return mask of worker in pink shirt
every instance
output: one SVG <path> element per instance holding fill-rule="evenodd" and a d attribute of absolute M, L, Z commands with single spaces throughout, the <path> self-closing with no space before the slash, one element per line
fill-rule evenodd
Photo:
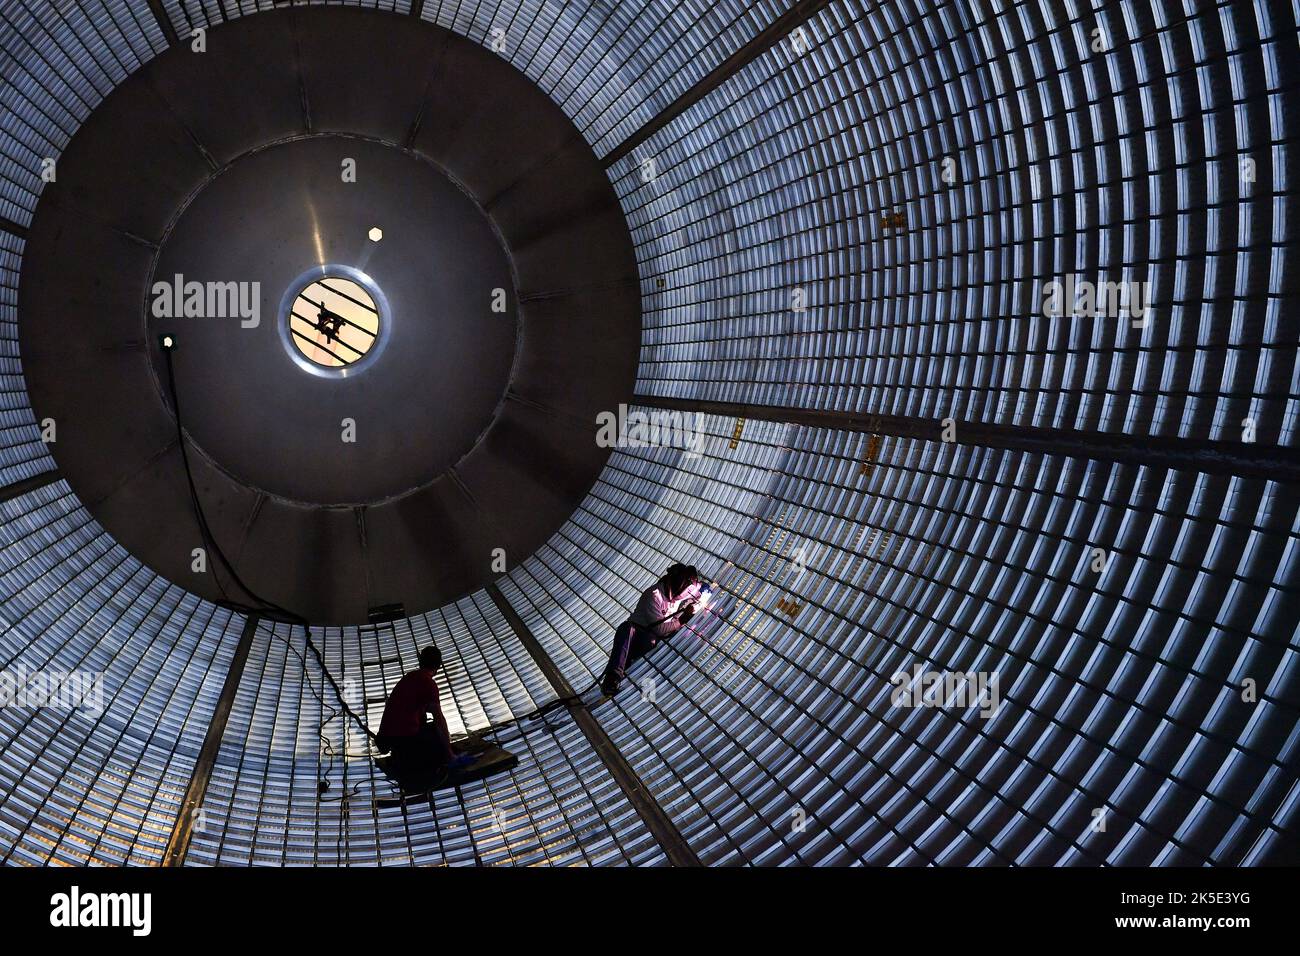
<path fill-rule="evenodd" d="M 699 574 L 695 567 L 677 563 L 669 567 L 663 577 L 643 593 L 633 613 L 616 631 L 609 662 L 602 678 L 601 689 L 606 696 L 616 695 L 630 658 L 642 656 L 661 639 L 669 637 L 687 623 L 694 613 L 701 594 Z"/>

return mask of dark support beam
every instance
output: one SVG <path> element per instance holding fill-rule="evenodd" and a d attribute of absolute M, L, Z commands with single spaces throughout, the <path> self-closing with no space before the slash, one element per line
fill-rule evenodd
<path fill-rule="evenodd" d="M 4 216 L 0 216 L 0 229 L 16 237 L 25 241 L 28 235 L 28 229 Z"/>
<path fill-rule="evenodd" d="M 176 46 L 179 42 L 179 36 L 162 6 L 162 0 L 147 0 L 148 5 L 154 16 L 169 45 Z"/>
<path fill-rule="evenodd" d="M 421 18 L 424 6 L 424 0 L 412 0 L 410 8 L 410 15 L 418 19 Z"/>
<path fill-rule="evenodd" d="M 1251 443 L 1146 436 L 956 421 L 954 443 L 1177 469 L 1288 482 L 1300 482 L 1300 449 Z M 933 441 L 941 441 L 942 420 L 895 415 L 880 415 L 637 395 L 633 402 L 648 407 L 803 425 Z"/>
<path fill-rule="evenodd" d="M 182 865 L 189 848 L 197 815 L 201 809 L 238 687 L 244 670 L 258 622 L 257 615 L 251 615 L 246 620 L 203 744 L 180 808 L 161 863 L 162 867 L 176 867 Z"/>
<path fill-rule="evenodd" d="M 604 763 L 630 803 L 664 850 L 671 864 L 680 867 L 701 866 L 700 860 L 670 818 L 654 798 L 586 706 L 578 701 L 569 708 L 575 721 Z M 561 699 L 575 698 L 573 689 L 557 666 L 495 584 L 490 584 L 486 590 L 517 636 Z"/>
<path fill-rule="evenodd" d="M 31 477 L 19 480 L 0 489 L 0 503 L 8 501 L 55 482 L 62 478 L 60 473 L 56 468 Z"/>
<path fill-rule="evenodd" d="M 829 4 L 831 0 L 800 0 L 789 10 L 734 53 L 690 89 L 610 152 L 603 160 L 604 167 L 608 169 L 627 156 L 650 137 L 707 95 Z"/>

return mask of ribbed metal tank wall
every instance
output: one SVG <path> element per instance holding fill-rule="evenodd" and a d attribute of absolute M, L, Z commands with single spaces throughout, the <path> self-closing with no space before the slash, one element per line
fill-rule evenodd
<path fill-rule="evenodd" d="M 702 863 L 1249 865 L 1297 858 L 1300 826 L 1300 497 L 1296 484 L 1142 459 L 1097 460 L 1065 439 L 1049 450 L 990 447 L 797 423 L 705 415 L 699 451 L 620 449 L 572 519 L 536 554 L 512 562 L 499 591 L 576 690 L 593 683 L 624 611 L 670 560 L 690 560 L 721 580 L 719 610 L 631 674 L 640 686 L 591 710 Z M 1293 447 L 1299 391 L 1292 214 L 1296 22 L 1278 3 L 1097 5 L 833 2 L 609 166 L 636 244 L 644 298 L 639 401 L 723 402 L 991 426 L 1013 441 L 1026 428 L 1235 443 L 1250 418 L 1257 444 Z M 4 116 L 0 141 L 0 481 L 0 665 L 33 669 L 92 668 L 106 675 L 101 716 L 0 708 L 0 857 L 10 864 L 159 862 L 245 622 L 157 578 L 106 537 L 63 482 L 24 485 L 53 468 L 24 392 L 14 310 L 24 234 L 40 191 L 39 160 L 56 155 L 108 91 L 167 44 L 146 0 L 13 1 L 0 8 Z M 445 653 L 444 694 L 454 732 L 497 726 L 521 761 L 513 772 L 439 796 L 428 814 L 375 806 L 391 789 L 360 756 L 361 737 L 339 717 L 298 628 L 257 626 L 187 864 L 662 863 L 665 855 L 567 710 L 512 724 L 558 694 L 486 591 L 430 614 L 384 626 L 317 631 L 327 665 L 375 726 L 384 693 L 429 640 Z M 421 16 L 498 51 L 566 110 L 598 157 L 608 155 L 784 12 L 777 3 L 426 3 Z M 1043 285 L 1067 277 L 1151 283 L 1146 322 L 1043 314 Z M 892 676 L 924 670 L 997 672 L 1002 705 L 987 719 L 977 707 L 896 708 Z M 271 2 L 161 2 L 177 33 L 272 8 Z M 408 0 L 365 4 L 405 16 Z"/>

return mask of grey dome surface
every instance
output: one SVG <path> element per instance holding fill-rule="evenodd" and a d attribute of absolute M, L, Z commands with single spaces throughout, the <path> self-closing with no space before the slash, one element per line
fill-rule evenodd
<path fill-rule="evenodd" d="M 438 27 L 369 11 L 327 9 L 306 17 L 287 9 L 213 28 L 200 52 L 178 44 L 110 92 L 60 155 L 57 179 L 44 189 L 27 238 L 19 284 L 20 346 L 32 409 L 59 424 L 50 451 L 72 489 L 111 535 L 145 564 L 202 597 L 255 604 L 255 594 L 315 623 L 362 624 L 371 606 L 400 604 L 412 614 L 436 608 L 491 581 L 494 551 L 525 557 L 553 535 L 594 483 L 609 454 L 583 430 L 556 422 L 584 422 L 632 397 L 639 320 L 634 256 L 623 216 L 600 164 L 558 107 L 502 59 Z M 362 279 L 381 301 L 375 347 L 336 377 L 294 357 L 314 314 L 294 293 L 317 270 Z M 208 529 L 195 518 L 173 410 L 180 415 Z M 164 333 L 175 340 L 175 402 L 159 339 Z M 194 548 L 219 549 L 230 556 L 231 572 L 218 561 L 194 563 Z M 285 552 L 311 551 L 310 562 L 285 562 Z M 344 345 L 320 347 L 351 359 Z"/>
<path fill-rule="evenodd" d="M 103 674 L 103 712 L 0 707 L 0 856 L 7 864 L 501 864 L 1252 865 L 1300 860 L 1300 475 L 1294 243 L 1295 15 L 1277 5 L 1232 2 L 1195 11 L 1165 0 L 1083 6 L 713 2 L 564 4 L 379 0 L 368 14 L 319 4 L 14 0 L 0 7 L 6 110 L 0 135 L 0 485 L 0 666 Z M 135 76 L 185 51 L 200 26 L 216 59 L 223 30 L 253 50 L 333 15 L 445 31 L 549 98 L 577 131 L 524 172 L 592 156 L 614 192 L 634 250 L 640 317 L 633 408 L 700 416 L 698 446 L 616 448 L 589 488 L 562 485 L 566 520 L 494 577 L 395 623 L 314 628 L 327 667 L 374 728 L 386 693 L 429 641 L 442 648 L 444 702 L 453 733 L 490 728 L 521 760 L 512 772 L 442 794 L 419 812 L 375 805 L 389 791 L 309 653 L 302 628 L 230 611 L 133 553 L 186 517 L 164 510 L 130 542 L 78 492 L 41 436 L 45 414 L 25 378 L 29 294 L 26 262 L 54 188 L 40 174 Z M 594 680 L 627 608 L 671 560 L 689 560 L 721 584 L 713 613 L 631 673 L 642 689 L 529 717 Z M 1044 287 L 1073 277 L 1091 283 L 1148 282 L 1145 316 L 1051 313 Z M 392 75 L 410 83 L 404 100 L 324 103 L 314 117 L 363 115 L 410 130 L 428 97 L 461 98 L 451 78 L 408 77 L 395 47 Z M 917 672 L 996 675 L 1001 698 L 993 713 L 951 699 L 901 707 L 895 693 Z M 559 328 L 588 314 L 559 254 L 537 258 L 536 321 Z M 595 420 L 551 414 L 537 397 L 512 404 L 546 419 L 534 449 L 504 448 L 540 460 Z M 470 121 L 418 132 L 449 151 L 509 159 L 513 139 L 484 140 Z M 196 111 L 191 133 L 219 163 L 245 153 L 270 126 L 222 143 L 216 105 Z M 259 117 L 268 78 L 229 73 L 222 100 Z M 337 59 L 323 55 L 264 61 L 292 86 Z M 313 552 L 286 535 L 277 561 L 311 584 Z M 541 220 L 519 227 L 540 240 L 553 231 Z M 67 370 L 91 389 L 95 364 Z M 109 475 L 121 461 L 88 454 Z"/>

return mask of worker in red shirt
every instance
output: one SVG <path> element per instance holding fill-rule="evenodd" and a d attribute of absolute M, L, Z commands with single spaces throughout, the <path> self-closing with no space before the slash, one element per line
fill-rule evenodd
<path fill-rule="evenodd" d="M 475 758 L 469 754 L 457 756 L 452 747 L 446 721 L 441 710 L 439 692 L 435 676 L 442 663 L 441 655 L 436 646 L 429 645 L 419 653 L 419 668 L 404 675 L 388 697 L 377 736 L 378 747 L 392 754 L 391 771 L 401 781 L 432 782 L 443 769 L 458 769 L 473 762 Z M 432 722 L 425 722 L 425 714 L 432 714 Z"/>

